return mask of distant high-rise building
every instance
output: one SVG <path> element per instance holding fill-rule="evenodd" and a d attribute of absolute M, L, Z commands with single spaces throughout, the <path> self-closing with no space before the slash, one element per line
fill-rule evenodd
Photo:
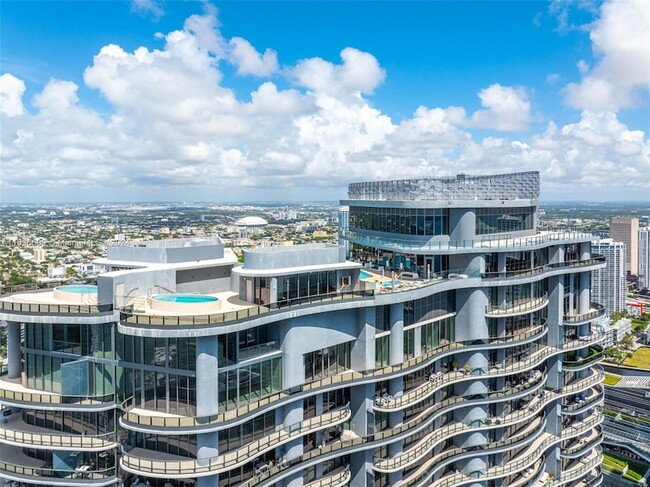
<path fill-rule="evenodd" d="M 46 254 L 44 249 L 39 247 L 34 249 L 34 262 L 39 263 L 45 262 L 45 258 Z"/>
<path fill-rule="evenodd" d="M 625 244 L 627 248 L 627 255 L 625 263 L 625 268 L 626 272 L 636 275 L 638 274 L 638 242 L 639 218 L 614 217 L 610 219 L 610 238 L 617 242 L 621 242 Z"/>
<path fill-rule="evenodd" d="M 637 285 L 639 289 L 646 288 L 650 288 L 650 227 L 642 229 L 638 231 L 638 283 Z"/>
<path fill-rule="evenodd" d="M 627 249 L 625 244 L 620 242 L 616 242 L 611 239 L 592 241 L 592 252 L 598 254 L 604 255 L 606 260 L 606 267 L 591 271 L 592 287 L 592 300 L 605 306 L 607 313 L 612 313 L 625 310 L 626 284 L 626 272 L 625 267 Z"/>

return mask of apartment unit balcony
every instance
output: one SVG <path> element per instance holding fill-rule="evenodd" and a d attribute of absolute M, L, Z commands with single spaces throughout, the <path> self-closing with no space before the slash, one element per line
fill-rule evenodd
<path fill-rule="evenodd" d="M 3 443 L 26 448 L 57 450 L 83 449 L 87 451 L 100 451 L 110 449 L 117 446 L 114 433 L 99 435 L 77 434 L 60 432 L 26 423 L 17 413 L 3 419 L 6 420 L 0 424 L 0 443 Z"/>
<path fill-rule="evenodd" d="M 22 483 L 29 485 L 95 487 L 115 485 L 118 480 L 115 468 L 98 468 L 93 466 L 81 464 L 70 466 L 66 469 L 54 468 L 51 463 L 26 455 L 21 448 L 2 444 L 0 448 L 0 479 Z"/>
<path fill-rule="evenodd" d="M 546 292 L 542 296 L 526 298 L 511 302 L 507 302 L 501 305 L 488 305 L 486 308 L 485 316 L 493 318 L 508 317 L 531 313 L 542 309 L 548 305 L 548 296 Z"/>
<path fill-rule="evenodd" d="M 572 402 L 561 407 L 561 413 L 567 415 L 574 415 L 579 414 L 604 402 L 604 391 L 602 385 L 594 385 L 585 393 L 577 395 Z"/>
<path fill-rule="evenodd" d="M 258 456 L 276 448 L 293 439 L 301 437 L 307 434 L 340 424 L 350 419 L 351 413 L 349 406 L 341 409 L 288 426 L 265 437 L 250 443 L 241 448 L 213 458 L 199 459 L 190 459 L 168 455 L 140 448 L 134 448 L 129 451 L 123 451 L 120 462 L 123 469 L 129 472 L 157 478 L 173 478 L 180 479 L 190 477 L 199 477 L 209 475 L 241 466 Z"/>
<path fill-rule="evenodd" d="M 348 484 L 351 478 L 350 466 L 346 466 L 346 467 L 332 474 L 329 474 L 318 480 L 306 484 L 302 487 L 342 487 Z"/>
<path fill-rule="evenodd" d="M 605 314 L 605 308 L 603 305 L 596 303 L 590 303 L 590 309 L 583 313 L 575 313 L 565 314 L 563 317 L 563 324 L 573 326 L 581 325 L 599 318 L 603 317 Z"/>
<path fill-rule="evenodd" d="M 487 235 L 482 238 L 452 241 L 448 239 L 408 239 L 396 237 L 389 237 L 352 230 L 343 231 L 340 235 L 343 239 L 353 243 L 384 250 L 417 254 L 432 254 L 479 252 L 488 250 L 524 250 L 562 243 L 577 243 L 591 240 L 594 236 L 588 233 L 572 232 L 541 232 L 534 236 L 514 237 L 508 234 Z"/>
<path fill-rule="evenodd" d="M 585 457 L 573 460 L 569 465 L 562 469 L 562 473 L 556 478 L 550 478 L 535 487 L 553 487 L 563 485 L 569 482 L 577 480 L 586 475 L 592 470 L 600 465 L 602 461 L 602 450 L 598 445 Z"/>
<path fill-rule="evenodd" d="M 602 442 L 603 436 L 602 432 L 598 427 L 590 429 L 587 434 L 579 437 L 573 438 L 566 446 L 561 449 L 561 456 L 568 458 L 579 458 Z"/>
<path fill-rule="evenodd" d="M 557 263 L 552 263 L 541 266 L 518 269 L 508 270 L 501 272 L 488 272 L 480 274 L 482 279 L 497 279 L 502 280 L 522 277 L 535 276 L 550 271 L 560 269 L 576 269 L 593 270 L 605 264 L 605 257 L 601 255 L 594 255 L 590 259 L 578 260 L 574 260 Z"/>
<path fill-rule="evenodd" d="M 581 357 L 574 354 L 564 358 L 562 364 L 564 368 L 574 370 L 582 370 L 602 360 L 604 356 L 603 349 L 600 345 L 592 345 L 589 349 L 588 355 L 584 357 Z"/>
<path fill-rule="evenodd" d="M 537 429 L 534 433 L 526 429 L 526 431 L 504 442 L 509 444 L 511 449 L 528 443 L 528 447 L 517 457 L 510 460 L 504 465 L 491 467 L 483 471 L 476 471 L 469 474 L 459 472 L 448 474 L 433 482 L 426 482 L 436 470 L 429 470 L 423 474 L 412 476 L 402 482 L 402 486 L 409 487 L 415 485 L 429 485 L 433 487 L 452 487 L 465 484 L 505 477 L 529 468 L 537 462 L 543 453 L 549 446 L 558 441 L 556 437 Z"/>
<path fill-rule="evenodd" d="M 477 430 L 483 430 L 491 428 L 498 428 L 510 426 L 528 419 L 532 419 L 542 411 L 543 401 L 539 400 L 536 404 L 532 404 L 524 409 L 515 411 L 502 417 L 496 417 L 488 418 L 489 421 L 469 424 L 458 422 L 440 428 L 418 442 L 410 449 L 394 457 L 387 459 L 380 459 L 376 461 L 373 466 L 374 470 L 382 472 L 392 472 L 401 470 L 418 461 L 427 454 L 440 442 L 459 434 Z M 540 417 L 531 422 L 531 424 L 540 419 Z"/>
<path fill-rule="evenodd" d="M 48 409 L 54 408 L 63 409 L 86 410 L 99 410 L 114 408 L 114 394 L 76 396 L 65 395 L 43 391 L 26 387 L 21 384 L 20 379 L 8 379 L 6 375 L 0 376 L 0 404 L 12 406 Z"/>
<path fill-rule="evenodd" d="M 163 313 L 144 310 L 136 310 L 131 307 L 123 309 L 120 325 L 127 328 L 132 326 L 139 327 L 147 326 L 160 327 L 188 327 L 229 324 L 256 318 L 263 315 L 274 314 L 296 308 L 336 303 L 344 301 L 354 301 L 368 299 L 374 297 L 374 290 L 358 291 L 340 292 L 296 298 L 263 305 L 256 305 L 240 300 L 235 293 L 230 292 L 213 295 L 223 302 L 222 309 L 227 308 L 223 312 L 211 314 L 174 314 L 170 312 Z"/>

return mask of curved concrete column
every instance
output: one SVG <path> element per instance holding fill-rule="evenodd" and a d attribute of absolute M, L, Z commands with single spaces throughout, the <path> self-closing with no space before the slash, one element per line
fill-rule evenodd
<path fill-rule="evenodd" d="M 579 303 L 578 310 L 579 314 L 586 313 L 590 310 L 590 301 L 591 279 L 591 272 L 584 272 L 580 274 Z"/>
<path fill-rule="evenodd" d="M 390 336 L 389 340 L 390 344 L 390 352 L 389 361 L 390 365 L 397 365 L 403 363 L 404 335 L 404 307 L 403 303 L 399 303 L 390 305 Z"/>

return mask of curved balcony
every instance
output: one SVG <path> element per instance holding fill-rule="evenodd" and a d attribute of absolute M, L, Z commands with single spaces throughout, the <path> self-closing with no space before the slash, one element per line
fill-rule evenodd
<path fill-rule="evenodd" d="M 351 477 L 350 467 L 346 466 L 342 471 L 327 476 L 321 479 L 306 484 L 302 487 L 342 487 L 346 485 L 350 481 Z"/>
<path fill-rule="evenodd" d="M 605 308 L 603 305 L 596 303 L 590 303 L 590 308 L 587 312 L 579 314 L 569 314 L 563 316 L 563 325 L 570 325 L 574 326 L 584 324 L 598 318 L 604 317 L 605 313 Z"/>
<path fill-rule="evenodd" d="M 444 386 L 468 380 L 482 379 L 494 376 L 508 375 L 528 368 L 532 368 L 541 363 L 541 358 L 536 354 L 526 360 L 506 367 L 492 366 L 484 374 L 482 370 L 477 370 L 478 375 L 474 375 L 474 371 L 451 371 L 444 373 L 431 374 L 429 380 L 423 384 L 399 396 L 386 401 L 380 398 L 376 398 L 374 408 L 379 411 L 392 411 L 406 408 L 428 398 Z M 498 344 L 506 344 L 512 346 L 523 341 L 533 341 L 542 337 L 547 333 L 547 327 L 539 326 L 521 335 L 508 338 L 496 338 L 487 340 L 486 344 L 494 346 Z"/>
<path fill-rule="evenodd" d="M 441 441 L 461 433 L 509 426 L 520 422 L 526 419 L 533 417 L 543 410 L 545 403 L 544 401 L 539 400 L 525 408 L 501 417 L 488 417 L 485 423 L 475 424 L 467 424 L 459 422 L 438 429 L 419 442 L 413 447 L 406 451 L 392 458 L 377 460 L 373 466 L 374 470 L 382 472 L 392 472 L 403 469 L 415 463 L 428 453 Z"/>
<path fill-rule="evenodd" d="M 518 472 L 514 480 L 503 482 L 509 487 L 517 487 L 532 486 L 536 485 L 539 480 L 545 472 L 545 457 L 543 456 L 531 467 L 529 467 L 522 472 Z"/>
<path fill-rule="evenodd" d="M 548 305 L 548 294 L 545 292 L 543 296 L 523 299 L 509 303 L 505 303 L 502 305 L 488 305 L 486 308 L 485 316 L 493 318 L 508 317 L 531 313 L 542 309 Z"/>
<path fill-rule="evenodd" d="M 587 474 L 593 469 L 599 466 L 602 461 L 602 449 L 598 446 L 595 447 L 587 458 L 575 460 L 572 464 L 565 468 L 557 479 L 552 479 L 543 485 L 543 487 L 559 486 L 578 479 Z"/>
<path fill-rule="evenodd" d="M 573 403 L 561 406 L 561 413 L 567 415 L 576 415 L 594 407 L 604 401 L 604 389 L 598 384 L 591 387 L 591 394 L 587 397 L 577 397 Z"/>
<path fill-rule="evenodd" d="M 25 387 L 21 384 L 19 379 L 9 379 L 4 376 L 0 380 L 0 404 L 21 407 L 21 408 L 28 407 L 34 409 L 54 409 L 96 410 L 109 409 L 114 407 L 114 394 L 91 396 L 93 395 L 79 396 L 64 395 L 42 391 Z"/>
<path fill-rule="evenodd" d="M 562 395 L 566 395 L 579 392 L 602 383 L 605 375 L 604 371 L 601 366 L 596 366 L 592 368 L 592 372 L 589 376 L 567 385 L 562 387 L 560 391 Z"/>
<path fill-rule="evenodd" d="M 0 461 L 0 478 L 31 485 L 60 486 L 96 486 L 94 487 L 113 485 L 117 480 L 115 467 L 102 470 L 87 470 L 83 471 L 67 470 L 58 470 L 50 468 L 27 466 Z"/>
<path fill-rule="evenodd" d="M 117 446 L 113 433 L 95 436 L 88 435 L 57 433 L 53 434 L 51 430 L 26 423 L 20 417 L 10 418 L 7 423 L 0 423 L 0 443 L 8 444 L 25 448 L 60 450 L 64 450 L 83 449 L 87 451 L 98 451 L 110 449 Z"/>
<path fill-rule="evenodd" d="M 557 263 L 552 263 L 541 266 L 525 269 L 508 270 L 503 272 L 489 272 L 481 274 L 482 279 L 509 279 L 515 277 L 525 277 L 538 275 L 548 271 L 567 268 L 571 269 L 588 268 L 606 263 L 605 257 L 601 255 L 593 254 L 590 259 L 568 261 Z"/>
<path fill-rule="evenodd" d="M 259 317 L 260 315 L 273 314 L 296 308 L 341 302 L 342 301 L 355 301 L 368 299 L 374 296 L 374 290 L 362 291 L 340 292 L 296 298 L 263 306 L 255 305 L 234 311 L 205 315 L 159 315 L 134 313 L 132 309 L 127 308 L 123 309 L 120 324 L 127 327 L 132 326 L 153 326 L 190 327 L 233 323 Z"/>
<path fill-rule="evenodd" d="M 594 236 L 588 233 L 570 232 L 551 232 L 541 233 L 534 236 L 518 237 L 513 237 L 507 234 L 488 236 L 482 238 L 453 241 L 448 240 L 444 241 L 419 240 L 405 239 L 397 237 L 389 237 L 363 233 L 350 229 L 340 233 L 341 238 L 362 245 L 400 252 L 407 252 L 416 254 L 445 253 L 470 252 L 475 250 L 484 252 L 488 249 L 498 250 L 503 249 L 523 250 L 566 242 L 567 243 L 573 242 L 590 241 Z"/>
<path fill-rule="evenodd" d="M 565 439 L 572 438 L 580 435 L 602 423 L 603 419 L 603 414 L 600 410 L 595 410 L 587 419 L 574 422 L 570 426 L 563 429 L 560 434 L 560 438 L 564 440 Z"/>
<path fill-rule="evenodd" d="M 283 429 L 251 443 L 239 449 L 212 458 L 200 459 L 168 460 L 154 460 L 136 456 L 133 451 L 146 456 L 148 450 L 136 448 L 128 452 L 123 450 L 120 462 L 123 469 L 132 473 L 150 477 L 176 479 L 207 476 L 241 466 L 258 456 L 266 452 L 274 449 L 291 440 L 312 432 L 316 432 L 331 426 L 335 426 L 349 420 L 351 414 L 351 410 L 347 407 L 313 418 L 309 419 Z"/>
<path fill-rule="evenodd" d="M 599 343 L 604 339 L 604 335 L 596 332 L 593 332 L 588 335 L 575 339 L 568 341 L 562 344 L 562 350 L 567 351 L 578 350 L 584 348 L 588 346 L 595 345 Z"/>
<path fill-rule="evenodd" d="M 416 471 L 412 477 L 403 480 L 402 486 L 407 487 L 414 485 L 427 479 L 443 466 L 460 457 L 470 457 L 478 455 L 485 455 L 498 452 L 507 447 L 514 448 L 533 442 L 532 447 L 537 444 L 544 443 L 548 434 L 543 433 L 546 424 L 545 420 L 536 425 L 531 423 L 532 431 L 528 429 L 506 440 L 485 445 L 484 448 L 474 447 L 464 455 L 459 454 L 456 450 L 465 450 L 457 448 L 443 452 L 422 465 L 423 472 Z M 493 467 L 486 470 L 473 472 L 469 475 L 459 472 L 448 475 L 427 484 L 433 487 L 449 487 L 507 476 L 527 468 L 539 458 L 543 452 L 543 449 L 536 458 L 531 458 L 530 462 L 520 465 L 513 461 L 502 467 Z M 434 464 L 439 464 L 434 468 L 430 468 Z"/>
<path fill-rule="evenodd" d="M 575 438 L 565 447 L 560 450 L 561 456 L 569 458 L 581 458 L 587 451 L 592 449 L 601 443 L 603 439 L 603 435 L 599 428 L 595 427 L 590 430 L 586 436 Z"/>
<path fill-rule="evenodd" d="M 604 356 L 602 347 L 598 345 L 592 345 L 589 350 L 589 354 L 585 357 L 577 357 L 569 359 L 565 358 L 562 362 L 562 367 L 573 370 L 581 370 L 590 366 L 602 360 Z"/>

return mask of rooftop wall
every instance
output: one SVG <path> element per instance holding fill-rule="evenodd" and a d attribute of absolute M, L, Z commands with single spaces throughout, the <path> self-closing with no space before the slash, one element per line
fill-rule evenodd
<path fill-rule="evenodd" d="M 540 180 L 538 171 L 484 176 L 469 176 L 462 174 L 453 177 L 441 178 L 428 178 L 352 183 L 348 186 L 348 197 L 352 200 L 377 200 L 400 201 L 419 200 L 442 201 L 501 200 L 533 200 L 539 198 L 540 188 Z"/>
<path fill-rule="evenodd" d="M 217 237 L 210 238 L 200 238 L 174 239 L 154 241 L 145 241 L 120 245 L 112 245 L 108 247 L 107 257 L 111 260 L 150 263 L 175 263 L 224 258 L 224 249 L 221 240 Z"/>
<path fill-rule="evenodd" d="M 320 265 L 336 264 L 345 262 L 345 247 L 332 244 L 307 244 L 287 247 L 273 247 L 244 250 L 244 269 L 274 269 Z"/>

